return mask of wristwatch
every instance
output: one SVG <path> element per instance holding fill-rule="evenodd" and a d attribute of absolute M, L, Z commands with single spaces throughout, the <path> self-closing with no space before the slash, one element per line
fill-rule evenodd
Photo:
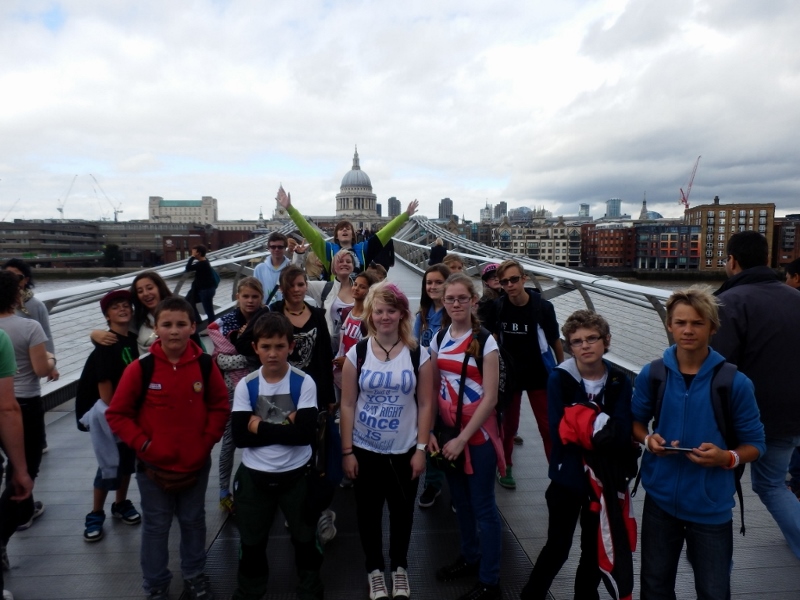
<path fill-rule="evenodd" d="M 416 450 L 422 451 L 425 452 L 427 447 L 427 445 L 422 443 L 418 443 L 417 445 L 416 443 Z"/>

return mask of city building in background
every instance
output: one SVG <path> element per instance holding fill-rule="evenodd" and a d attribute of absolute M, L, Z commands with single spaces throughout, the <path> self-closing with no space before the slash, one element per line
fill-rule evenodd
<path fill-rule="evenodd" d="M 598 223 L 585 223 L 580 226 L 581 250 L 581 264 L 588 269 L 633 269 L 636 256 L 635 233 L 633 222 L 627 222 L 607 223 L 602 222 Z"/>
<path fill-rule="evenodd" d="M 640 224 L 635 228 L 636 244 L 635 270 L 698 270 L 700 266 L 701 245 L 700 240 L 700 226 L 692 226 L 674 223 L 663 224 Z"/>
<path fill-rule="evenodd" d="M 493 218 L 493 206 L 487 201 L 484 208 L 480 209 L 480 213 L 479 218 L 480 222 L 491 222 Z"/>
<path fill-rule="evenodd" d="M 621 198 L 611 198 L 606 201 L 606 212 L 604 218 L 609 219 L 615 219 L 621 217 Z"/>
<path fill-rule="evenodd" d="M 800 257 L 800 239 L 797 238 L 800 231 L 800 215 L 790 215 L 783 218 L 776 218 L 774 224 L 773 265 L 778 268 L 783 268 L 790 263 Z"/>
<path fill-rule="evenodd" d="M 149 222 L 200 223 L 210 225 L 218 222 L 218 199 L 208 196 L 204 196 L 199 200 L 166 200 L 162 197 L 156 196 L 149 196 Z"/>
<path fill-rule="evenodd" d="M 581 203 L 580 206 L 579 213 L 579 217 L 584 218 L 589 218 L 590 216 L 590 206 L 589 204 Z"/>
<path fill-rule="evenodd" d="M 393 196 L 388 199 L 388 216 L 390 219 L 399 216 L 401 212 L 401 202 L 395 197 Z"/>
<path fill-rule="evenodd" d="M 448 197 L 442 199 L 439 204 L 439 219 L 449 219 L 453 214 L 453 201 Z"/>
<path fill-rule="evenodd" d="M 498 221 L 503 217 L 507 215 L 507 202 L 502 201 L 494 206 L 493 214 L 493 218 Z"/>
<path fill-rule="evenodd" d="M 766 237 L 770 251 L 770 257 L 774 256 L 772 250 L 774 242 L 773 236 L 775 205 L 771 203 L 750 203 L 720 204 L 719 196 L 715 196 L 713 203 L 689 208 L 685 211 L 684 224 L 700 227 L 700 242 L 702 250 L 702 259 L 699 267 L 700 271 L 724 269 L 724 262 L 727 257 L 727 240 L 735 233 L 748 230 L 757 231 Z"/>

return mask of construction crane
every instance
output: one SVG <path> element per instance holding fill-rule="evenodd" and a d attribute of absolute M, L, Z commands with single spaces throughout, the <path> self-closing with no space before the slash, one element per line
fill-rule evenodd
<path fill-rule="evenodd" d="M 64 207 L 66 203 L 73 186 L 78 175 L 76 174 L 73 178 L 63 198 L 63 200 L 59 199 L 58 201 L 57 210 L 61 215 L 61 219 L 64 219 Z"/>
<path fill-rule="evenodd" d="M 0 222 L 5 222 L 5 221 L 9 214 L 13 211 L 16 206 L 20 201 L 19 197 L 12 205 L 10 209 L 6 212 L 2 219 L 0 219 Z"/>
<path fill-rule="evenodd" d="M 118 222 L 118 214 L 123 213 L 123 211 L 121 208 L 122 203 L 121 202 L 115 205 L 107 195 L 93 174 L 90 174 L 91 177 L 97 185 L 101 191 L 108 202 L 111 206 L 114 213 L 114 223 Z"/>
<path fill-rule="evenodd" d="M 701 156 L 698 156 L 695 163 L 688 183 L 687 188 L 685 194 L 683 188 L 680 188 L 680 194 L 679 203 L 684 205 L 685 209 L 688 209 L 690 205 L 689 200 L 690 193 Z"/>

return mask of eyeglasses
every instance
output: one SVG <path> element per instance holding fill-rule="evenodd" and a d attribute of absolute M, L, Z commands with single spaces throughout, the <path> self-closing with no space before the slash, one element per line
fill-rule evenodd
<path fill-rule="evenodd" d="M 464 305 L 470 302 L 471 298 L 470 296 L 461 296 L 457 297 L 443 297 L 443 303 L 448 305 L 452 305 L 457 303 L 460 305 Z"/>
<path fill-rule="evenodd" d="M 272 250 L 280 250 L 285 249 L 285 246 L 281 245 L 269 245 L 269 249 Z"/>
<path fill-rule="evenodd" d="M 515 284 L 519 282 L 522 278 L 521 276 L 513 276 L 509 278 L 500 279 L 499 282 L 502 287 L 506 287 L 510 284 Z"/>
<path fill-rule="evenodd" d="M 727 257 L 721 261 L 721 265 L 724 266 L 726 266 L 729 260 L 730 256 Z"/>
<path fill-rule="evenodd" d="M 600 336 L 590 336 L 583 339 L 578 338 L 569 340 L 569 345 L 574 348 L 580 348 L 584 343 L 588 343 L 589 345 L 593 345 L 602 339 Z"/>

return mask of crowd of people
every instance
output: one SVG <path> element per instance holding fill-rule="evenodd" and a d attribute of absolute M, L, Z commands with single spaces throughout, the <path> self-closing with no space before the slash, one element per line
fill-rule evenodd
<path fill-rule="evenodd" d="M 589 310 L 577 310 L 559 326 L 553 304 L 528 285 L 526 270 L 515 260 L 483 265 L 479 280 L 466 275 L 460 256 L 437 249 L 423 275 L 418 312 L 413 315 L 407 295 L 387 278 L 386 268 L 376 260 L 417 207 L 416 201 L 380 231 L 365 235 L 343 220 L 329 242 L 307 223 L 281 187 L 277 199 L 298 226 L 298 235 L 270 234 L 267 259 L 238 283 L 236 308 L 216 319 L 212 300 L 215 283 L 204 247 L 196 247 L 186 268 L 197 273 L 189 301 L 172 293 L 157 272 L 139 273 L 129 290 L 110 291 L 99 303 L 109 328 L 90 332 L 95 347 L 82 372 L 75 404 L 79 430 L 88 431 L 99 462 L 83 536 L 90 544 L 103 540 L 107 495 L 114 492 L 110 515 L 140 529 L 143 590 L 150 600 L 170 598 L 168 537 L 174 516 L 180 529 L 181 578 L 187 598 L 208 600 L 214 597 L 205 569 L 205 499 L 214 447 L 219 441 L 219 507 L 232 514 L 241 532 L 235 600 L 257 600 L 269 591 L 268 548 L 270 528 L 280 509 L 294 546 L 298 599 L 322 599 L 325 587 L 320 572 L 327 546 L 337 535 L 333 498 L 338 489 L 352 488 L 367 584 L 354 584 L 353 597 L 409 599 L 414 585 L 408 563 L 416 508 L 429 509 L 447 486 L 460 537 L 460 553 L 437 565 L 438 581 L 472 578 L 475 586 L 457 600 L 501 599 L 501 522 L 495 488 L 516 489 L 513 461 L 524 394 L 529 400 L 548 463 L 547 536 L 520 598 L 543 600 L 569 556 L 576 525 L 581 527 L 575 598 L 599 598 L 602 581 L 611 598 L 632 598 L 634 584 L 633 551 L 641 544 L 640 594 L 643 600 L 674 599 L 678 560 L 685 545 L 699 599 L 730 598 L 734 499 L 743 465 L 751 463 L 752 487 L 774 517 L 794 554 L 800 559 L 800 483 L 785 484 L 787 470 L 799 481 L 800 405 L 790 384 L 800 302 L 798 265 L 788 268 L 784 285 L 767 266 L 766 240 L 754 231 L 735 234 L 728 243 L 727 282 L 714 294 L 698 287 L 673 293 L 666 304 L 666 326 L 674 342 L 659 359 L 643 366 L 634 382 L 605 358 L 613 339 L 608 320 Z M 9 261 L 0 272 L 0 438 L 7 458 L 5 489 L 0 497 L 0 541 L 3 553 L 12 533 L 30 526 L 45 508 L 32 494 L 46 440 L 39 380 L 60 377 L 46 313 L 33 295 L 31 271 L 23 261 Z M 646 495 L 638 528 L 631 508 L 630 487 L 639 476 Z M 198 335 L 200 302 L 209 319 L 207 351 Z M 388 569 L 384 561 L 383 507 L 389 508 Z M 138 510 L 127 494 L 134 475 L 141 496 Z M 242 448 L 241 463 L 235 466 L 235 448 Z"/>

